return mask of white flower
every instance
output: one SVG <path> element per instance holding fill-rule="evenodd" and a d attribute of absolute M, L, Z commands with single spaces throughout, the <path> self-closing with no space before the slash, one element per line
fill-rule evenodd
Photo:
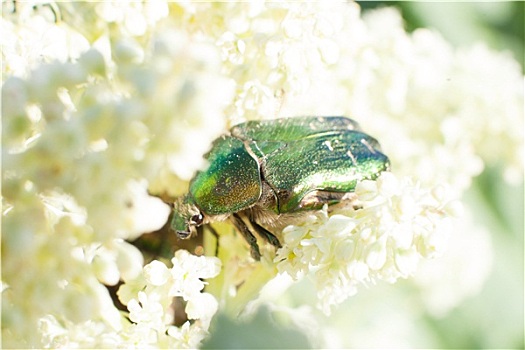
<path fill-rule="evenodd" d="M 39 319 L 39 329 L 42 339 L 42 343 L 47 347 L 77 348 L 110 347 L 158 348 L 159 347 L 196 348 L 200 343 L 206 334 L 211 321 L 218 309 L 218 303 L 214 296 L 208 293 L 195 292 L 187 301 L 185 311 L 188 318 L 194 321 L 192 325 L 188 322 L 180 327 L 173 326 L 173 312 L 172 308 L 173 296 L 169 293 L 176 279 L 185 278 L 172 271 L 160 261 L 153 261 L 144 267 L 141 275 L 134 280 L 130 280 L 121 286 L 118 294 L 121 301 L 127 305 L 129 322 L 124 321 L 117 310 L 117 319 L 108 314 L 102 320 L 91 320 L 79 323 L 69 321 L 59 322 L 52 314 Z M 188 266 L 195 266 L 196 261 L 200 262 L 199 267 L 200 276 L 210 276 L 218 274 L 217 258 L 201 259 L 182 250 L 175 259 L 183 265 L 185 261 Z M 105 304 L 104 309 L 109 310 Z M 174 310 L 178 312 L 183 310 Z"/>
<path fill-rule="evenodd" d="M 62 348 L 66 349 L 77 348 L 114 348 L 123 343 L 123 339 L 119 333 L 113 329 L 109 328 L 105 322 L 90 320 L 76 324 L 69 321 L 58 320 L 52 315 L 48 315 L 38 320 L 38 328 L 39 332 L 42 336 L 42 344 L 47 348 Z"/>
<path fill-rule="evenodd" d="M 311 216 L 307 223 L 288 227 L 283 230 L 284 246 L 277 253 L 275 258 L 279 272 L 285 272 L 297 279 L 305 274 L 314 280 L 318 289 L 319 307 L 328 314 L 331 306 L 336 305 L 357 292 L 357 285 L 380 279 L 390 282 L 413 275 L 420 259 L 426 257 L 433 257 L 443 253 L 445 245 L 440 242 L 446 240 L 447 232 L 439 229 L 448 222 L 446 211 L 447 199 L 440 191 L 437 199 L 431 191 L 421 189 L 407 179 L 400 181 L 391 173 L 385 172 L 375 181 L 364 181 L 358 184 L 356 191 L 360 208 L 356 210 L 351 207 L 336 208 L 330 216 L 326 208 L 316 216 Z"/>
<path fill-rule="evenodd" d="M 64 344 L 67 336 L 67 330 L 60 326 L 58 322 L 54 316 L 48 314 L 48 316 L 41 318 L 38 325 L 40 334 L 44 334 L 42 335 L 44 347 L 52 347 L 61 348 L 68 343 Z"/>
<path fill-rule="evenodd" d="M 76 30 L 74 25 L 63 22 L 56 22 L 51 8 L 58 10 L 58 6 L 32 6 L 39 1 L 29 1 L 16 4 L 16 10 L 4 11 L 0 23 L 4 35 L 0 39 L 2 50 L 2 72 L 10 75 L 26 77 L 30 70 L 35 68 L 40 64 L 57 60 L 65 62 L 71 59 L 76 59 L 89 48 L 89 43 L 85 36 Z"/>
<path fill-rule="evenodd" d="M 170 276 L 169 270 L 166 265 L 159 261 L 155 260 L 145 266 L 144 267 L 144 276 L 147 283 L 156 286 L 161 286 L 165 284 L 168 280 Z"/>
<path fill-rule="evenodd" d="M 139 292 L 138 299 L 133 299 L 128 302 L 127 307 L 129 311 L 129 317 L 132 322 L 139 324 L 147 324 L 151 328 L 160 332 L 162 332 L 164 328 L 164 323 L 165 311 L 158 300 L 159 296 L 155 294 L 151 294 L 149 295 L 143 292 Z"/>
<path fill-rule="evenodd" d="M 92 262 L 93 266 L 94 272 L 98 279 L 103 283 L 107 285 L 115 285 L 119 282 L 120 276 L 117 266 L 114 260 L 110 257 L 99 254 L 94 257 Z"/>
<path fill-rule="evenodd" d="M 214 296 L 208 293 L 201 293 L 195 295 L 188 302 L 186 306 L 185 311 L 189 319 L 200 319 L 203 328 L 207 329 L 212 318 L 218 310 L 218 303 Z"/>
<path fill-rule="evenodd" d="M 162 338 L 162 334 L 160 334 L 155 330 L 151 328 L 149 324 L 145 323 L 141 323 L 137 324 L 133 323 L 120 334 L 121 339 L 118 343 L 118 347 L 122 347 L 138 349 L 156 349 L 159 347 L 158 344 L 161 343 Z"/>
<path fill-rule="evenodd" d="M 130 227 L 130 231 L 125 238 L 132 240 L 146 232 L 152 232 L 161 228 L 167 220 L 170 213 L 170 207 L 159 198 L 151 196 L 147 192 L 147 185 L 144 181 L 142 184 L 131 182 L 129 185 L 129 195 L 130 197 L 127 202 L 127 206 L 129 207 Z"/>
<path fill-rule="evenodd" d="M 472 213 L 467 212 L 458 223 L 451 228 L 448 248 L 441 259 L 423 261 L 414 277 L 414 281 L 421 290 L 421 294 L 427 310 L 436 317 L 443 317 L 465 299 L 480 292 L 491 270 L 494 258 L 494 254 L 490 235 L 486 228 L 477 226 L 473 219 Z"/>
<path fill-rule="evenodd" d="M 172 260 L 173 266 L 171 270 L 173 280 L 173 284 L 170 291 L 170 295 L 175 296 L 180 296 L 184 298 L 184 300 L 190 300 L 196 295 L 200 294 L 201 290 L 204 288 L 205 284 L 201 279 L 216 277 L 220 271 L 221 263 L 219 259 L 215 257 L 195 256 L 190 254 L 184 250 L 180 250 L 176 252 L 175 256 Z"/>
<path fill-rule="evenodd" d="M 125 33 L 135 36 L 144 35 L 149 26 L 153 26 L 159 20 L 168 15 L 168 6 L 166 2 L 161 0 L 154 0 L 145 2 L 125 1 L 105 1 L 97 4 L 96 9 L 98 15 L 107 22 L 116 22 L 122 25 L 122 28 Z"/>
<path fill-rule="evenodd" d="M 212 294 L 201 292 L 205 284 L 201 279 L 214 278 L 220 272 L 220 262 L 216 257 L 211 258 L 202 256 L 198 257 L 180 249 L 172 260 L 174 266 L 170 269 L 162 262 L 155 260 L 145 266 L 142 275 L 135 280 L 128 281 L 118 289 L 119 300 L 128 306 L 129 318 L 133 324 L 122 332 L 128 337 L 135 330 L 139 329 L 144 332 L 149 344 L 157 344 L 162 347 L 174 342 L 173 337 L 177 338 L 175 343 L 179 347 L 194 347 L 199 344 L 210 324 L 212 318 L 218 310 L 218 302 Z M 182 310 L 172 310 L 173 297 L 182 297 L 187 301 L 185 311 L 188 318 L 197 321 L 189 330 L 188 325 L 181 328 L 170 326 L 173 321 L 173 312 L 182 312 Z M 134 343 L 141 342 L 140 338 L 132 337 L 128 340 Z M 198 324 L 199 331 L 195 330 Z"/>
<path fill-rule="evenodd" d="M 119 270 L 120 276 L 123 281 L 127 281 L 136 278 L 141 272 L 144 261 L 142 254 L 136 247 L 123 240 L 115 240 L 115 249 L 117 253 L 116 263 Z"/>
<path fill-rule="evenodd" d="M 172 326 L 168 328 L 167 332 L 170 338 L 169 343 L 170 347 L 174 348 L 187 349 L 194 349 L 198 347 L 200 343 L 208 333 L 197 323 L 191 324 L 187 320 L 180 328 Z"/>

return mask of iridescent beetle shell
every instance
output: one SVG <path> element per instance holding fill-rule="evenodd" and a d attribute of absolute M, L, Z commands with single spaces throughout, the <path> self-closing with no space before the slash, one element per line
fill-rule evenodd
<path fill-rule="evenodd" d="M 218 220 L 231 219 L 235 226 L 250 244 L 252 257 L 260 259 L 260 254 L 256 239 L 251 232 L 255 231 L 275 246 L 280 247 L 279 240 L 260 224 L 271 226 L 271 221 L 283 215 L 319 209 L 325 204 L 336 204 L 353 193 L 358 182 L 377 178 L 381 172 L 389 169 L 389 158 L 381 152 L 379 144 L 374 138 L 361 131 L 356 121 L 343 117 L 298 117 L 259 121 L 251 121 L 234 126 L 229 133 L 215 140 L 211 149 L 205 157 L 210 165 L 206 169 L 196 173 L 190 184 L 189 193 L 175 201 L 171 226 L 180 238 L 186 238 L 196 232 L 196 227 Z M 246 221 L 250 222 L 251 230 Z"/>

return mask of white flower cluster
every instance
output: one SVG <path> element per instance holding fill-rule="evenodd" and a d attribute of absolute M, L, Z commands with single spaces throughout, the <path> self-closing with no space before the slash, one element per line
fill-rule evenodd
<path fill-rule="evenodd" d="M 507 180 L 519 179 L 523 170 L 523 76 L 515 60 L 482 47 L 457 52 L 436 33 L 427 30 L 405 33 L 400 14 L 388 8 L 362 18 L 356 3 L 325 2 L 229 2 L 225 3 L 149 0 L 94 2 L 2 1 L 2 84 L 2 334 L 5 347 L 78 346 L 197 347 L 217 306 L 198 280 L 217 274 L 218 262 L 178 252 L 171 269 L 156 261 L 142 269 L 143 255 L 127 241 L 162 227 L 169 214 L 169 207 L 150 193 L 171 196 L 181 195 L 194 172 L 206 165 L 202 157 L 214 139 L 236 121 L 298 115 L 349 115 L 379 141 L 392 162 L 393 174 L 385 174 L 377 181 L 358 185 L 360 208 L 344 207 L 312 214 L 304 223 L 284 229 L 283 246 L 275 260 L 280 270 L 298 278 L 308 274 L 318 285 L 320 307 L 325 311 L 354 293 L 357 285 L 378 280 L 393 281 L 413 274 L 419 259 L 442 253 L 445 236 L 456 237 L 455 228 L 448 230 L 449 198 L 459 198 L 485 164 L 503 167 Z M 263 247 L 264 261 L 255 268 L 244 244 L 237 236 L 235 247 L 223 244 L 234 237 L 229 231 L 220 238 L 225 278 L 214 287 L 216 297 L 242 295 L 244 305 L 276 272 L 272 251 Z M 186 299 L 186 315 L 199 321 L 169 328 L 168 296 Z M 119 297 L 127 304 L 131 323 L 125 323 L 103 285 L 114 285 L 126 281 Z M 441 183 L 450 184 L 450 195 L 441 194 Z"/>
<path fill-rule="evenodd" d="M 485 227 L 473 225 L 473 216 L 466 206 L 461 220 L 456 220 L 454 224 L 459 226 L 450 231 L 456 236 L 451 238 L 452 244 L 448 244 L 446 251 L 440 259 L 423 261 L 418 270 L 413 280 L 420 288 L 423 301 L 428 312 L 438 318 L 445 316 L 465 299 L 478 293 L 483 289 L 485 281 L 490 272 L 497 253 L 493 251 L 492 244 L 493 239 L 489 230 Z"/>
<path fill-rule="evenodd" d="M 43 336 L 43 346 L 54 348 L 112 348 L 121 347 L 141 349 L 150 348 L 196 348 L 206 335 L 211 318 L 217 311 L 218 303 L 211 294 L 202 292 L 206 283 L 201 280 L 215 277 L 220 271 L 220 260 L 214 257 L 194 256 L 180 249 L 172 260 L 173 268 L 169 268 L 162 262 L 155 260 L 145 266 L 140 275 L 128 281 L 120 287 L 118 294 L 120 302 L 127 305 L 129 321 L 123 318 L 117 318 L 108 323 L 91 320 L 76 324 L 68 320 L 59 320 L 53 315 L 48 315 L 40 319 L 39 328 Z M 182 312 L 173 307 L 173 297 L 180 297 L 186 302 L 185 311 L 188 320 L 181 327 L 173 326 L 174 312 Z"/>
<path fill-rule="evenodd" d="M 89 42 L 79 31 L 74 29 L 74 25 L 61 20 L 60 10 L 56 3 L 39 1 L 2 1 L 2 16 L 0 20 L 0 26 L 4 34 L 0 39 L 2 63 L 2 72 L 7 75 L 26 76 L 30 71 L 42 63 L 47 63 L 55 61 L 65 62 L 72 58 L 76 59 L 89 48 Z"/>
<path fill-rule="evenodd" d="M 391 173 L 385 172 L 375 181 L 364 181 L 358 184 L 356 191 L 358 209 L 348 206 L 341 208 L 328 215 L 327 208 L 306 218 L 303 223 L 286 227 L 283 231 L 284 245 L 277 253 L 275 260 L 278 264 L 278 270 L 296 279 L 308 276 L 314 280 L 318 293 L 319 306 L 326 314 L 330 314 L 330 308 L 356 293 L 358 284 L 367 284 L 382 280 L 392 283 L 399 278 L 405 278 L 414 274 L 421 258 L 431 258 L 444 252 L 450 223 L 446 218 L 458 212 L 458 205 L 443 198 L 443 189 L 437 188 L 431 191 L 425 190 L 405 179 L 401 182 Z"/>
<path fill-rule="evenodd" d="M 145 19 L 149 29 L 143 36 L 123 30 L 112 31 L 112 22 L 96 15 L 103 3 L 43 3 L 28 7 L 17 1 L 13 10 L 8 10 L 1 23 L 7 30 L 2 39 L 19 38 L 2 48 L 6 80 L 2 87 L 2 113 L 3 123 L 2 156 L 3 163 L 2 194 L 3 215 L 2 226 L 2 281 L 6 287 L 2 295 L 4 345 L 15 347 L 42 346 L 37 328 L 40 318 L 50 314 L 63 322 L 82 323 L 92 319 L 93 325 L 114 324 L 120 315 L 104 286 L 135 278 L 142 270 L 143 256 L 135 247 L 124 241 L 161 228 L 167 220 L 170 210 L 168 205 L 147 192 L 177 193 L 183 181 L 204 164 L 201 156 L 224 127 L 221 111 L 231 99 L 231 84 L 220 75 L 219 55 L 212 44 L 193 42 L 188 35 L 173 25 L 154 35 L 151 28 L 167 13 L 162 11 Z M 88 44 L 78 49 L 79 40 L 63 40 L 64 53 L 60 58 L 25 39 L 26 31 L 39 31 L 41 21 L 47 23 L 43 35 L 51 28 L 73 31 L 64 22 L 69 18 L 70 23 L 79 18 L 75 35 L 80 36 L 87 32 L 98 36 L 90 49 Z M 16 68 L 21 55 L 28 59 L 21 69 Z M 84 15 L 97 20 L 86 23 L 80 18 Z M 136 12 L 138 4 L 129 2 Z M 61 17 L 42 15 L 41 11 Z"/>

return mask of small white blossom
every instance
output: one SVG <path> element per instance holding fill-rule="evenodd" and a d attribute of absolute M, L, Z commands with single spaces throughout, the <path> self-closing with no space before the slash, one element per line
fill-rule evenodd
<path fill-rule="evenodd" d="M 159 296 L 155 294 L 147 294 L 144 292 L 139 292 L 137 299 L 132 299 L 126 304 L 129 311 L 129 317 L 131 321 L 137 324 L 146 324 L 151 328 L 159 332 L 162 332 L 164 328 L 164 323 L 165 311 L 158 300 Z"/>
<path fill-rule="evenodd" d="M 214 296 L 208 293 L 200 293 L 193 296 L 188 302 L 185 311 L 189 319 L 194 319 L 192 320 L 200 319 L 202 324 L 204 328 L 208 328 L 208 327 L 213 315 L 217 312 L 218 308 L 218 303 Z"/>
<path fill-rule="evenodd" d="M 129 185 L 129 192 L 130 197 L 127 204 L 130 208 L 130 217 L 133 220 L 131 225 L 130 231 L 125 238 L 133 240 L 145 232 L 152 232 L 161 228 L 167 220 L 170 213 L 170 207 L 159 198 L 151 196 L 147 193 L 147 183 L 139 184 L 131 182 Z"/>
<path fill-rule="evenodd" d="M 168 328 L 167 332 L 169 336 L 169 343 L 170 347 L 174 348 L 185 349 L 194 349 L 198 347 L 200 343 L 208 333 L 197 323 L 192 324 L 188 321 L 183 324 L 180 328 L 172 326 Z"/>
<path fill-rule="evenodd" d="M 430 258 L 443 254 L 447 233 L 442 227 L 448 224 L 446 209 L 448 203 L 445 196 L 435 197 L 431 191 L 422 189 L 407 179 L 399 180 L 391 173 L 385 172 L 375 181 L 364 181 L 358 184 L 356 191 L 359 209 L 344 207 L 336 209 L 329 216 L 326 208 L 315 216 L 310 216 L 303 224 L 287 227 L 283 230 L 284 246 L 277 253 L 275 258 L 280 272 L 287 273 L 297 280 L 306 275 L 314 280 L 318 289 L 319 307 L 328 314 L 331 306 L 339 304 L 348 297 L 356 293 L 358 284 L 367 284 L 377 279 L 393 283 L 399 278 L 405 278 L 414 274 L 420 258 Z"/>
<path fill-rule="evenodd" d="M 147 283 L 156 286 L 160 286 L 165 284 L 170 276 L 169 270 L 166 265 L 159 261 L 155 260 L 145 266 L 144 267 L 144 277 Z"/>
<path fill-rule="evenodd" d="M 211 294 L 202 292 L 205 283 L 200 280 L 216 277 L 220 270 L 220 262 L 217 258 L 199 257 L 193 255 L 184 250 L 179 250 L 171 261 L 174 263 L 171 269 L 156 259 L 144 267 L 143 274 L 136 282 L 130 281 L 132 287 L 128 288 L 126 283 L 120 287 L 118 296 L 125 296 L 121 293 L 129 293 L 135 290 L 139 290 L 136 298 L 126 300 L 121 297 L 120 300 L 128 306 L 130 320 L 135 324 L 134 326 L 146 331 L 146 329 L 154 330 L 158 339 L 152 343 L 164 344 L 164 342 L 173 343 L 172 337 L 177 338 L 176 345 L 184 347 L 193 347 L 200 343 L 202 336 L 208 328 L 211 320 L 218 309 L 218 302 Z M 171 326 L 173 315 L 170 307 L 174 296 L 182 296 L 187 302 L 185 310 L 188 318 L 196 321 L 192 329 L 199 323 L 199 332 L 189 332 L 188 325 L 179 328 Z M 191 286 L 191 293 L 173 293 L 180 285 L 180 281 L 183 281 Z M 180 267 L 185 266 L 186 270 Z M 167 333 L 169 337 L 165 339 Z"/>
<path fill-rule="evenodd" d="M 119 270 L 120 276 L 123 281 L 127 281 L 136 278 L 141 272 L 144 261 L 142 254 L 136 247 L 123 240 L 115 240 L 115 249 L 117 252 L 117 256 L 116 263 Z"/>
<path fill-rule="evenodd" d="M 0 39 L 2 50 L 2 72 L 10 75 L 26 77 L 30 70 L 36 68 L 38 64 L 51 62 L 55 60 L 65 62 L 71 59 L 76 59 L 90 47 L 87 39 L 75 29 L 75 26 L 64 22 L 56 23 L 54 16 L 59 15 L 58 7 L 52 3 L 48 6 L 32 6 L 40 1 L 26 1 L 15 4 L 16 9 L 3 9 L 0 21 L 0 26 L 4 34 Z M 2 2 L 2 8 L 6 2 Z M 53 8 L 57 13 L 53 14 Z"/>
<path fill-rule="evenodd" d="M 127 316 L 131 322 L 125 322 L 117 311 L 118 327 L 112 327 L 112 321 L 107 317 L 102 320 L 93 320 L 76 324 L 69 321 L 59 322 L 52 314 L 42 318 L 38 321 L 43 344 L 47 347 L 72 348 L 109 347 L 156 348 L 161 347 L 196 348 L 200 343 L 206 334 L 212 318 L 218 310 L 218 302 L 211 294 L 198 291 L 188 297 L 185 311 L 189 319 L 195 320 L 192 325 L 188 322 L 180 327 L 173 326 L 173 312 L 170 308 L 174 297 L 170 293 L 176 279 L 184 278 L 180 269 L 170 269 L 159 261 L 153 261 L 144 267 L 142 275 L 122 285 L 118 293 L 121 301 L 127 306 L 128 312 Z M 175 259 L 182 264 L 186 262 L 188 266 L 195 266 L 195 262 L 199 260 L 200 275 L 209 278 L 218 273 L 218 267 L 216 258 L 204 258 L 194 256 L 185 251 L 181 251 Z"/>
<path fill-rule="evenodd" d="M 172 260 L 173 266 L 171 270 L 173 280 L 173 284 L 170 291 L 170 295 L 175 296 L 180 296 L 184 298 L 184 300 L 189 300 L 195 295 L 201 294 L 200 293 L 206 284 L 201 279 L 216 277 L 220 271 L 221 261 L 215 257 L 195 256 L 190 254 L 184 250 L 180 250 L 176 252 L 175 256 Z"/>
<path fill-rule="evenodd" d="M 419 286 L 424 303 L 428 312 L 437 317 L 443 317 L 468 297 L 479 293 L 482 289 L 485 281 L 491 271 L 494 258 L 490 233 L 483 227 L 477 226 L 472 217 L 472 213 L 467 212 L 463 216 L 461 221 L 453 227 L 450 236 L 447 250 L 440 259 L 423 261 L 414 278 L 414 282 Z"/>
<path fill-rule="evenodd" d="M 168 4 L 162 0 L 155 0 L 151 1 L 140 2 L 132 1 L 106 1 L 98 3 L 96 7 L 97 14 L 103 19 L 109 23 L 116 22 L 120 24 L 124 33 L 134 36 L 144 35 L 149 27 L 154 25 L 162 18 L 168 16 Z"/>
<path fill-rule="evenodd" d="M 103 255 L 96 255 L 93 259 L 92 263 L 94 272 L 98 280 L 107 285 L 115 285 L 119 282 L 120 276 L 118 269 L 114 260 L 110 258 Z"/>

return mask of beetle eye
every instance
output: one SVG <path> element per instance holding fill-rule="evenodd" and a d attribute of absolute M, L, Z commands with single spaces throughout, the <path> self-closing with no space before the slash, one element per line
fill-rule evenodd
<path fill-rule="evenodd" d="M 203 221 L 203 215 L 199 213 L 200 214 L 193 215 L 190 219 L 190 223 L 191 223 L 197 226 L 201 225 Z"/>

